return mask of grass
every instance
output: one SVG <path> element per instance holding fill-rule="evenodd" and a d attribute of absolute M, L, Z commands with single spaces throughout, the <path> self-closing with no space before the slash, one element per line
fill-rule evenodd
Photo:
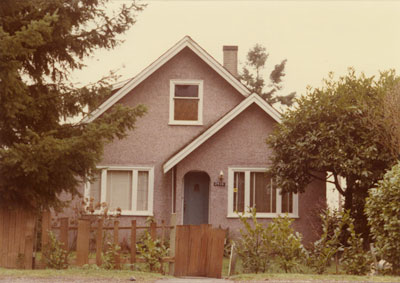
<path fill-rule="evenodd" d="M 75 279 L 97 279 L 101 280 L 114 279 L 118 279 L 127 280 L 133 276 L 140 281 L 154 281 L 158 279 L 174 278 L 169 276 L 165 276 L 158 273 L 154 273 L 141 271 L 130 271 L 126 265 L 124 270 L 107 270 L 99 268 L 95 265 L 87 265 L 83 267 L 73 267 L 63 270 L 46 269 L 38 270 L 26 270 L 8 269 L 0 268 L 0 279 L 11 278 L 42 278 L 46 279 L 57 278 L 61 278 L 72 281 Z M 316 282 L 321 281 L 335 281 L 340 282 L 347 281 L 370 282 L 400 282 L 400 276 L 359 276 L 340 274 L 335 274 L 336 270 L 334 265 L 327 270 L 327 274 L 320 275 L 311 273 L 313 271 L 306 266 L 301 266 L 302 273 L 284 273 L 275 266 L 270 273 L 250 274 L 240 274 L 232 276 L 229 279 L 237 281 L 255 281 L 278 280 L 294 281 L 296 280 L 309 281 L 311 280 Z M 222 275 L 224 278 L 228 277 L 228 270 L 229 260 L 224 258 Z M 236 266 L 237 273 L 242 272 L 242 267 L 239 259 Z M 138 264 L 137 268 L 144 269 L 144 264 Z"/>
<path fill-rule="evenodd" d="M 15 278 L 44 278 L 48 279 L 55 278 L 62 278 L 71 280 L 81 278 L 106 279 L 125 279 L 127 280 L 133 276 L 138 280 L 143 281 L 153 281 L 157 279 L 167 278 L 170 276 L 165 276 L 158 273 L 154 273 L 138 271 L 124 270 L 109 270 L 101 269 L 92 265 L 90 266 L 80 268 L 76 267 L 71 267 L 67 269 L 63 270 L 46 269 L 38 270 L 26 270 L 10 269 L 0 268 L 0 280 L 6 278 L 14 277 Z"/>
<path fill-rule="evenodd" d="M 277 267 L 271 267 L 272 271 L 267 273 L 251 274 L 242 273 L 243 271 L 240 259 L 238 259 L 236 266 L 236 273 L 240 273 L 239 274 L 229 277 L 229 279 L 237 281 L 255 281 L 278 280 L 283 280 L 292 281 L 299 280 L 306 281 L 310 280 L 319 281 L 327 281 L 327 280 L 340 282 L 347 281 L 370 282 L 400 282 L 400 276 L 365 276 L 347 275 L 342 273 L 339 268 L 339 274 L 336 274 L 336 266 L 332 265 L 328 268 L 326 274 L 321 275 L 313 273 L 313 271 L 308 267 L 304 265 L 300 267 L 301 273 L 285 273 Z M 225 258 L 224 257 L 222 276 L 226 278 L 228 275 L 229 259 Z"/>
<path fill-rule="evenodd" d="M 248 280 L 251 281 L 262 281 L 275 279 L 276 280 L 299 280 L 306 281 L 310 280 L 319 281 L 324 281 L 328 280 L 341 282 L 346 281 L 371 282 L 400 282 L 400 277 L 388 276 L 357 276 L 353 275 L 333 274 L 326 274 L 322 275 L 312 274 L 286 273 L 264 273 L 260 274 L 243 274 L 237 275 L 230 277 L 231 280 L 240 281 Z"/>

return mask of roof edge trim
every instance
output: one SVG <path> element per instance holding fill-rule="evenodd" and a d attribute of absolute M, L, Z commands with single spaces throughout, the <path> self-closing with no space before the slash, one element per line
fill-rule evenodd
<path fill-rule="evenodd" d="M 172 168 L 186 157 L 221 129 L 246 109 L 252 104 L 254 103 L 256 104 L 278 123 L 281 123 L 281 117 L 280 113 L 276 110 L 258 95 L 253 93 L 234 108 L 219 120 L 207 130 L 177 153 L 164 163 L 163 168 L 163 172 L 166 173 Z"/>

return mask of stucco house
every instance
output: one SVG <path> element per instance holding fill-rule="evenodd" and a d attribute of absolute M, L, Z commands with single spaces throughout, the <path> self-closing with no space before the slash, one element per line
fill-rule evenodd
<path fill-rule="evenodd" d="M 318 218 L 316 211 L 317 206 L 325 202 L 325 183 L 316 181 L 302 194 L 280 194 L 272 179 L 265 174 L 271 153 L 265 141 L 275 124 L 280 122 L 280 114 L 270 105 L 256 94 L 252 94 L 238 79 L 237 46 L 223 46 L 223 65 L 218 62 L 190 37 L 186 36 L 136 76 L 123 84 L 116 85 L 113 95 L 87 117 L 85 121 L 89 122 L 99 117 L 118 102 L 132 106 L 143 104 L 147 106 L 149 112 L 137 121 L 136 128 L 124 140 L 117 140 L 106 146 L 103 160 L 98 166 L 101 171 L 97 181 L 82 188 L 83 195 L 98 202 L 107 202 L 112 209 L 122 208 L 121 224 L 128 224 L 132 218 L 143 224 L 147 216 L 154 216 L 157 221 L 163 220 L 168 224 L 171 213 L 176 213 L 178 224 L 195 224 L 206 223 L 227 228 L 234 234 L 241 226 L 236 212 L 244 212 L 247 207 L 256 207 L 261 222 L 270 220 L 280 214 L 286 213 L 295 219 L 294 228 L 303 234 L 306 241 L 315 239 L 312 227 Z"/>

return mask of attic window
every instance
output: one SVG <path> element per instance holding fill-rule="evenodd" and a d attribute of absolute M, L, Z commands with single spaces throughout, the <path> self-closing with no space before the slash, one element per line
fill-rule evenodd
<path fill-rule="evenodd" d="M 170 85 L 170 107 L 169 124 L 174 125 L 202 125 L 202 121 L 203 85 L 203 81 L 197 80 L 171 80 Z"/>

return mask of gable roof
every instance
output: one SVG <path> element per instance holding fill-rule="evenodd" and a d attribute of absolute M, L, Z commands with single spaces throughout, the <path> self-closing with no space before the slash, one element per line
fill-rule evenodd
<path fill-rule="evenodd" d="M 226 69 L 202 48 L 189 36 L 186 36 L 178 42 L 155 61 L 136 76 L 123 85 L 119 84 L 118 87 L 112 88 L 116 90 L 119 86 L 122 87 L 95 110 L 83 119 L 82 122 L 90 122 L 94 120 L 106 111 L 113 105 L 162 66 L 182 50 L 187 47 L 197 55 L 215 71 L 236 89 L 241 94 L 246 97 L 250 95 L 250 91 L 235 77 Z"/>
<path fill-rule="evenodd" d="M 279 123 L 281 122 L 280 113 L 258 95 L 253 93 L 234 108 L 210 127 L 191 142 L 175 154 L 164 163 L 163 168 L 164 173 L 168 172 L 172 168 L 191 153 L 205 142 L 236 117 L 251 105 L 254 104 L 253 103 L 257 105 L 276 121 Z"/>

